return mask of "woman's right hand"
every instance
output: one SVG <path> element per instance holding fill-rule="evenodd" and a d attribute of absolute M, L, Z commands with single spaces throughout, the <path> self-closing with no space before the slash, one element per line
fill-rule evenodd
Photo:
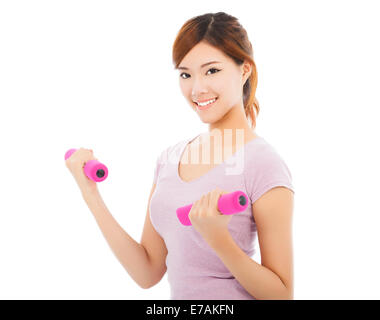
<path fill-rule="evenodd" d="M 90 160 L 99 160 L 93 156 L 93 151 L 90 149 L 80 148 L 75 151 L 69 158 L 65 160 L 66 166 L 69 169 L 77 183 L 82 193 L 83 194 L 87 192 L 97 191 L 97 183 L 86 176 L 84 172 L 84 167 L 86 163 Z"/>

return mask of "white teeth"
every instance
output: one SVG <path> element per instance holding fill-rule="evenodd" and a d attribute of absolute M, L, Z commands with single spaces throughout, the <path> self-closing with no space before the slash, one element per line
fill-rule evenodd
<path fill-rule="evenodd" d="M 201 106 L 205 106 L 209 104 L 214 102 L 216 99 L 216 98 L 213 99 L 206 102 L 202 103 L 197 102 L 198 105 Z"/>

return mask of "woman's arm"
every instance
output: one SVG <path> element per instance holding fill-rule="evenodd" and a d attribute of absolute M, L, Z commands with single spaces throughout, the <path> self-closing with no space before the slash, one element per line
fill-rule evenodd
<path fill-rule="evenodd" d="M 228 231 L 214 239 L 210 244 L 224 264 L 249 294 L 258 299 L 274 300 L 275 299 L 293 299 L 293 266 L 292 233 L 293 195 L 292 191 L 283 187 L 276 187 L 267 192 L 252 205 L 252 209 L 257 227 L 260 247 L 261 261 L 262 264 L 258 264 L 247 255 L 235 242 Z"/>
<path fill-rule="evenodd" d="M 95 218 L 97 223 L 101 230 L 109 245 L 116 257 L 136 283 L 142 288 L 149 288 L 158 282 L 162 277 L 166 270 L 165 261 L 167 251 L 165 245 L 153 229 L 150 222 L 149 215 L 149 204 L 155 188 L 154 183 L 149 198 L 145 224 L 142 237 L 141 244 L 135 241 L 116 221 L 109 211 L 99 193 L 98 190 L 82 193 L 84 199 Z"/>

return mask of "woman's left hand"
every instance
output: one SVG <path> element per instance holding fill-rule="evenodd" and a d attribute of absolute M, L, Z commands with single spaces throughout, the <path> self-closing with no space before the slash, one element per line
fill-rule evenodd
<path fill-rule="evenodd" d="M 189 218 L 191 222 L 194 227 L 211 246 L 222 236 L 228 232 L 228 224 L 232 217 L 232 215 L 225 215 L 221 213 L 218 209 L 218 201 L 220 196 L 229 192 L 223 192 L 220 188 L 216 188 L 207 194 L 202 196 L 200 199 L 194 202 L 189 213 Z"/>

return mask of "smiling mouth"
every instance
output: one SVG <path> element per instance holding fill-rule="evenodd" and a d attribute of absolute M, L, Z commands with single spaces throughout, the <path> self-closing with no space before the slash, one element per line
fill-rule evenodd
<path fill-rule="evenodd" d="M 198 110 L 204 110 L 209 108 L 215 104 L 215 103 L 218 99 L 218 97 L 216 97 L 214 102 L 208 104 L 204 106 L 201 106 L 199 105 L 195 102 L 193 102 Z"/>

